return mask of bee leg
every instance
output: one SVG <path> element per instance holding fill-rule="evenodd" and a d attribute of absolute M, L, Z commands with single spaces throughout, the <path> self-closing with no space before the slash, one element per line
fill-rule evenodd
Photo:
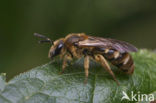
<path fill-rule="evenodd" d="M 62 70 L 59 74 L 65 73 L 64 72 L 65 68 L 68 66 L 67 62 L 69 61 L 67 60 L 72 60 L 72 57 L 71 56 L 67 54 L 67 55 L 64 56 L 62 66 Z"/>
<path fill-rule="evenodd" d="M 118 85 L 119 85 L 119 83 L 116 78 L 109 65 L 105 58 L 101 55 L 96 55 L 95 58 L 96 61 L 100 63 L 101 63 L 101 64 L 107 71 L 108 73 L 109 71 L 110 76 L 111 74 L 113 78 Z"/>
<path fill-rule="evenodd" d="M 89 70 L 88 72 L 89 66 L 89 56 L 86 55 L 84 59 L 84 65 L 85 73 L 85 77 L 84 84 L 86 84 L 88 80 Z"/>

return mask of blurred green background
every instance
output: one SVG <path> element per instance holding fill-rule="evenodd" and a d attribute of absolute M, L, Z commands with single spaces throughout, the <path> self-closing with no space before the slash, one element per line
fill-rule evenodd
<path fill-rule="evenodd" d="M 72 33 L 83 32 L 92 35 L 113 38 L 126 41 L 131 43 L 140 48 L 144 48 L 155 49 L 156 41 L 156 1 L 154 0 L 11 0 L 3 0 L 0 4 L 0 59 L 0 72 L 4 72 L 7 73 L 7 78 L 10 78 L 20 73 L 28 70 L 32 68 L 46 63 L 50 61 L 47 57 L 48 52 L 50 45 L 46 44 L 41 45 L 37 43 L 38 39 L 32 35 L 35 32 L 47 35 L 54 40 L 58 38 L 66 36 L 68 33 Z"/>

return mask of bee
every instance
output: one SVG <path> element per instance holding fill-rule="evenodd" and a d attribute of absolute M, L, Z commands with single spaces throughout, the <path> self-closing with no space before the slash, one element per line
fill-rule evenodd
<path fill-rule="evenodd" d="M 78 59 L 84 57 L 84 64 L 85 74 L 85 78 L 84 82 L 86 83 L 88 79 L 89 73 L 89 65 L 90 59 L 93 59 L 95 62 L 100 63 L 113 78 L 115 82 L 119 85 L 119 83 L 109 65 L 108 61 L 117 67 L 125 73 L 128 74 L 133 74 L 134 68 L 134 63 L 132 57 L 129 53 L 130 52 L 137 52 L 137 48 L 134 46 L 126 42 L 118 40 L 107 38 L 98 37 L 86 35 L 85 33 L 76 33 L 68 34 L 66 37 L 53 41 L 49 38 L 43 35 L 36 33 L 33 34 L 36 36 L 42 38 L 44 38 L 44 40 L 40 40 L 39 42 L 42 43 L 47 42 L 51 43 L 52 47 L 51 45 L 48 56 L 49 58 L 53 59 L 54 57 L 59 55 L 60 57 L 63 61 L 62 66 L 62 70 L 61 72 L 62 74 L 67 66 L 67 61 L 70 61 L 74 59 L 74 58 Z"/>

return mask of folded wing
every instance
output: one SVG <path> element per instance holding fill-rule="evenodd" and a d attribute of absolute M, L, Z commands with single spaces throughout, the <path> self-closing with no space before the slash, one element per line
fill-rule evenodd
<path fill-rule="evenodd" d="M 96 47 L 105 48 L 114 49 L 120 51 L 121 53 L 128 52 L 137 52 L 137 48 L 131 44 L 128 43 L 123 41 L 112 39 L 108 38 L 104 38 L 98 37 L 89 36 L 88 39 L 81 41 L 78 42 L 78 46 L 81 47 Z"/>

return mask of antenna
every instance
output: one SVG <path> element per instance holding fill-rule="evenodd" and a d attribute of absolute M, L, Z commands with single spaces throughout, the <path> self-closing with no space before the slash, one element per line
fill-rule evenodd
<path fill-rule="evenodd" d="M 52 44 L 53 46 L 53 41 L 49 38 L 45 36 L 38 33 L 34 33 L 34 36 L 45 39 L 46 40 L 40 40 L 39 43 L 43 43 L 47 42 Z"/>

